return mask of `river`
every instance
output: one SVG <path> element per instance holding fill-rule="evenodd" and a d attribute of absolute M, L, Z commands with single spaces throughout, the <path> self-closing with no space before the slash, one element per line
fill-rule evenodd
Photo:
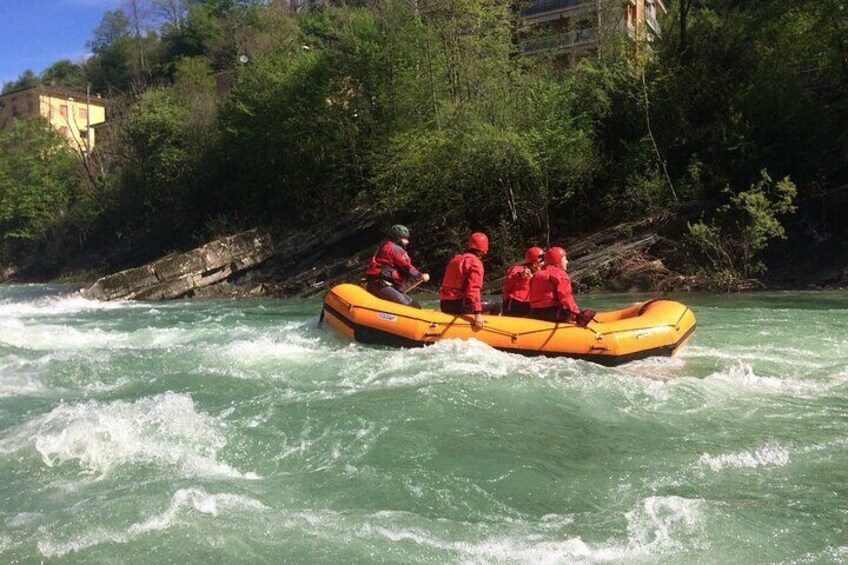
<path fill-rule="evenodd" d="M 567 359 L 527 358 L 494 350 L 478 342 L 445 342 L 420 350 L 396 350 L 350 344 L 314 327 L 320 302 L 307 300 L 179 301 L 164 303 L 99 303 L 61 296 L 61 286 L 0 286 L 0 562 L 5 563 L 574 563 L 830 563 L 848 559 L 848 293 L 768 293 L 725 296 L 683 295 L 699 319 L 695 336 L 674 359 L 651 359 L 613 368 Z M 626 306 L 639 296 L 604 295 L 577 298 L 581 306 L 602 310 Z"/>

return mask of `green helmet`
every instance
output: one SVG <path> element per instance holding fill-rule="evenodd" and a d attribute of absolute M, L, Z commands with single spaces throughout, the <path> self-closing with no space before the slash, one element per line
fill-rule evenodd
<path fill-rule="evenodd" d="M 410 237 L 410 233 L 409 229 L 405 226 L 398 224 L 394 225 L 389 229 L 388 234 L 392 239 L 397 240 L 404 238 L 408 239 Z"/>

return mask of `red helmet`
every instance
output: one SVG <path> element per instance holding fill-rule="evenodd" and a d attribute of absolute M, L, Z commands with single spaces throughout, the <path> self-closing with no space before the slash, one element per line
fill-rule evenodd
<path fill-rule="evenodd" d="M 486 234 L 479 232 L 474 232 L 470 237 L 467 246 L 468 250 L 474 250 L 478 251 L 483 254 L 487 254 L 489 247 L 489 240 Z"/>
<path fill-rule="evenodd" d="M 544 260 L 547 265 L 553 265 L 558 266 L 562 263 L 562 259 L 566 257 L 566 251 L 561 247 L 552 247 L 545 252 L 544 256 Z"/>
<path fill-rule="evenodd" d="M 526 252 L 524 258 L 525 262 L 531 264 L 535 264 L 539 263 L 542 259 L 544 254 L 544 250 L 542 248 L 534 246 L 529 248 Z"/>

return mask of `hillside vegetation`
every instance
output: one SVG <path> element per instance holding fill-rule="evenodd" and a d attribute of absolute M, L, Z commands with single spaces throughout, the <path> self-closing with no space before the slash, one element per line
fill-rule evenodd
<path fill-rule="evenodd" d="M 685 269 L 703 269 L 723 285 L 762 273 L 759 257 L 768 242 L 786 235 L 780 222 L 802 202 L 846 181 L 848 170 L 848 10 L 841 0 L 798 1 L 672 0 L 661 38 L 648 49 L 612 35 L 603 38 L 599 53 L 569 70 L 553 57 L 522 57 L 516 42 L 521 23 L 511 2 L 503 0 L 386 0 L 308 3 L 219 0 L 133 0 L 120 10 L 107 12 L 90 40 L 91 57 L 83 63 L 59 61 L 38 76 L 28 70 L 4 91 L 41 82 L 107 95 L 110 127 L 89 160 L 56 146 L 44 123 L 17 121 L 0 134 L 0 263 L 14 263 L 55 275 L 81 267 L 127 263 L 258 224 L 285 235 L 362 205 L 418 228 L 416 241 L 424 250 L 454 248 L 470 229 L 485 229 L 493 236 L 494 259 L 505 262 L 516 258 L 525 244 L 555 242 L 693 202 L 701 210 L 674 254 Z"/>

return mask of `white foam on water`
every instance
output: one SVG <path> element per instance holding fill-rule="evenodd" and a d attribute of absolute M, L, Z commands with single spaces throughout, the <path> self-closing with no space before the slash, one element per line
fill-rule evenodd
<path fill-rule="evenodd" d="M 709 375 L 704 379 L 704 383 L 711 384 L 729 385 L 737 390 L 741 389 L 764 394 L 784 394 L 801 397 L 815 397 L 822 391 L 832 387 L 833 382 L 826 382 L 800 379 L 791 377 L 781 378 L 770 376 L 760 376 L 755 373 L 751 364 L 741 361 L 736 361 L 723 370 Z"/>
<path fill-rule="evenodd" d="M 0 342 L 24 350 L 47 351 L 66 351 L 155 349 L 161 349 L 205 339 L 213 334 L 210 330 L 148 327 L 128 332 L 104 330 L 98 327 L 75 327 L 68 325 L 48 324 L 25 322 L 19 319 L 11 318 L 0 321 Z"/>
<path fill-rule="evenodd" d="M 222 353 L 226 360 L 240 365 L 249 367 L 286 362 L 306 363 L 312 364 L 330 354 L 330 350 L 323 346 L 318 339 L 309 339 L 293 333 L 281 340 L 263 336 L 256 339 L 250 339 L 233 341 L 222 349 Z"/>
<path fill-rule="evenodd" d="M 310 334 L 308 324 L 301 322 L 290 322 L 269 330 L 244 327 L 234 336 L 232 330 L 227 330 L 228 334 L 235 339 L 217 348 L 206 356 L 206 360 L 213 365 L 221 365 L 227 368 L 226 373 L 230 376 L 246 379 L 265 378 L 280 374 L 280 369 L 285 369 L 291 364 L 300 367 L 305 365 L 313 366 L 337 355 L 343 355 L 327 345 L 320 337 Z"/>
<path fill-rule="evenodd" d="M 705 453 L 700 456 L 699 461 L 700 465 L 708 467 L 713 471 L 718 472 L 724 469 L 752 469 L 767 466 L 776 466 L 780 467 L 788 465 L 790 461 L 790 454 L 788 450 L 777 444 L 770 443 L 762 446 L 755 450 L 715 455 Z"/>
<path fill-rule="evenodd" d="M 841 564 L 848 563 L 848 545 L 844 546 L 830 547 L 818 552 L 809 552 L 798 558 L 780 562 L 781 564 L 785 563 L 791 565 L 828 563 Z"/>
<path fill-rule="evenodd" d="M 216 517 L 223 513 L 242 510 L 253 511 L 267 510 L 266 506 L 255 499 L 231 493 L 208 494 L 200 488 L 179 489 L 173 496 L 167 509 L 163 512 L 131 525 L 125 530 L 116 530 L 98 529 L 68 541 L 60 542 L 49 539 L 40 540 L 36 546 L 45 558 L 57 558 L 95 546 L 107 543 L 125 544 L 146 533 L 165 530 L 181 523 L 183 515 L 196 513 Z"/>
<path fill-rule="evenodd" d="M 565 563 L 614 562 L 651 557 L 682 548 L 695 536 L 700 525 L 702 500 L 668 496 L 657 496 L 643 499 L 636 508 L 624 514 L 627 524 L 628 540 L 621 542 L 611 541 L 590 545 L 578 536 L 550 539 L 573 526 L 573 520 L 568 517 L 543 518 L 541 524 L 522 523 L 515 526 L 521 533 L 485 537 L 479 541 L 458 541 L 445 539 L 420 527 L 402 527 L 385 523 L 393 521 L 394 513 L 378 513 L 358 529 L 358 536 L 367 538 L 378 536 L 396 543 L 404 541 L 453 553 L 461 563 L 535 563 L 544 564 Z M 327 525 L 327 519 L 312 520 L 311 525 Z M 491 528 L 483 527 L 477 531 L 485 532 Z"/>
<path fill-rule="evenodd" d="M 190 395 L 169 392 L 130 403 L 119 401 L 104 403 L 93 401 L 77 404 L 61 405 L 49 413 L 26 424 L 11 437 L 0 442 L 0 453 L 16 451 L 30 445 L 37 450 L 46 466 L 52 467 L 75 461 L 88 474 L 105 475 L 118 466 L 145 463 L 176 468 L 182 476 L 201 476 L 252 479 L 259 478 L 253 473 L 243 473 L 217 460 L 218 453 L 227 443 L 222 431 L 222 422 L 196 409 Z"/>
<path fill-rule="evenodd" d="M 641 556 L 681 547 L 682 543 L 681 537 L 694 533 L 700 522 L 703 499 L 688 499 L 676 496 L 652 496 L 642 500 L 640 506 L 625 514 L 628 524 L 629 548 Z"/>
<path fill-rule="evenodd" d="M 115 301 L 105 302 L 86 299 L 78 295 L 65 295 L 61 296 L 49 296 L 27 301 L 14 301 L 10 300 L 0 301 L 0 316 L 5 318 L 18 317 L 53 316 L 75 314 L 83 312 L 114 310 L 150 307 L 141 303 L 124 301 Z"/>
<path fill-rule="evenodd" d="M 111 348 L 125 347 L 129 344 L 126 335 L 109 333 L 98 328 L 83 331 L 70 326 L 49 324 L 26 324 L 18 319 L 0 321 L 0 342 L 22 349 L 39 351 L 93 349 L 106 347 Z"/>
<path fill-rule="evenodd" d="M 722 349 L 714 347 L 694 345 L 684 347 L 677 357 L 686 358 L 705 358 L 736 362 L 760 363 L 764 362 L 773 363 L 801 372 L 823 367 L 828 364 L 819 351 L 796 348 L 765 345 L 759 345 L 747 347 L 739 347 L 732 344 L 728 344 Z"/>
<path fill-rule="evenodd" d="M 379 351 L 369 350 L 367 354 L 353 354 L 340 373 L 342 380 L 339 384 L 346 389 L 346 394 L 354 394 L 364 390 L 384 388 L 420 387 L 457 378 L 486 378 L 495 380 L 511 376 L 542 378 L 556 377 L 560 379 L 580 374 L 582 368 L 579 362 L 569 359 L 530 358 L 500 351 L 478 340 L 443 340 L 424 348 Z"/>
<path fill-rule="evenodd" d="M 14 528 L 18 528 L 38 521 L 43 519 L 43 514 L 36 512 L 22 512 L 11 515 L 5 520 L 7 527 Z"/>
<path fill-rule="evenodd" d="M 653 357 L 637 361 L 615 368 L 615 371 L 626 376 L 637 377 L 659 381 L 667 381 L 675 378 L 680 377 L 686 366 L 685 360 L 678 356 L 673 357 Z"/>
<path fill-rule="evenodd" d="M 58 386 L 52 378 L 51 369 L 74 358 L 74 354 L 58 352 L 39 356 L 33 359 L 15 355 L 8 355 L 0 359 L 0 398 L 21 396 L 60 397 L 66 395 L 75 396 L 82 389 L 86 395 L 108 392 L 125 387 L 129 381 L 126 377 L 120 377 L 113 382 L 105 382 L 98 380 L 91 380 L 91 374 L 82 375 L 69 381 L 63 381 L 64 386 Z M 86 357 L 86 365 L 93 367 L 98 366 L 97 359 L 90 355 Z"/>
<path fill-rule="evenodd" d="M 38 378 L 28 375 L 21 375 L 9 374 L 4 368 L 0 368 L 0 394 L 0 398 L 4 398 L 20 396 L 30 396 L 43 394 L 47 389 Z"/>
<path fill-rule="evenodd" d="M 458 562 L 471 564 L 486 563 L 531 563 L 540 565 L 589 561 L 610 561 L 622 559 L 628 556 L 627 550 L 619 547 L 591 547 L 578 537 L 559 541 L 534 539 L 534 535 L 493 537 L 480 542 L 443 541 L 420 529 L 401 529 L 366 525 L 361 530 L 361 535 L 371 536 L 378 535 L 395 543 L 402 542 L 411 542 L 421 546 L 430 547 L 456 554 Z"/>

